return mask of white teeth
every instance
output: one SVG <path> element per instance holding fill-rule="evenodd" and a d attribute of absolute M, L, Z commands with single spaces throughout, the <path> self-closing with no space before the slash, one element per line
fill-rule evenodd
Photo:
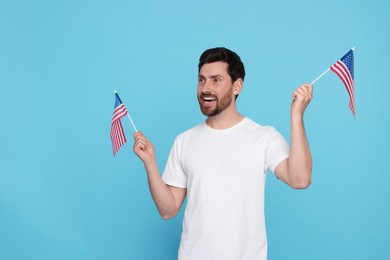
<path fill-rule="evenodd" d="M 211 101 L 215 100 L 215 98 L 209 97 L 205 97 L 204 100 L 207 101 Z"/>

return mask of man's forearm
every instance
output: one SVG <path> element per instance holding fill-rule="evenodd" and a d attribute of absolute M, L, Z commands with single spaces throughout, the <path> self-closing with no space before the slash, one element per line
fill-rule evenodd
<path fill-rule="evenodd" d="M 288 172 L 289 178 L 293 186 L 297 188 L 305 188 L 309 186 L 311 182 L 312 166 L 312 158 L 309 146 L 304 127 L 303 116 L 299 115 L 295 115 L 291 114 L 291 143 L 289 160 L 288 167 Z"/>
<path fill-rule="evenodd" d="M 174 197 L 170 189 L 163 181 L 158 168 L 156 161 L 144 164 L 146 170 L 150 192 L 158 210 L 160 214 L 164 219 L 168 219 L 176 215 L 178 210 L 175 201 Z"/>

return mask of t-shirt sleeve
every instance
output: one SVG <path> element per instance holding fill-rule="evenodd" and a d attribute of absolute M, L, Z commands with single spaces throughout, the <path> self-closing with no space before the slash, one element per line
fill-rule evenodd
<path fill-rule="evenodd" d="M 273 172 L 280 162 L 289 157 L 289 148 L 287 143 L 283 136 L 277 131 L 273 128 L 271 128 L 270 131 L 270 135 L 268 141 L 266 158 L 265 167 L 266 165 L 266 170 L 270 170 Z"/>
<path fill-rule="evenodd" d="M 181 188 L 186 188 L 187 186 L 187 178 L 182 166 L 181 159 L 181 147 L 180 147 L 178 138 L 176 138 L 170 152 L 164 171 L 162 177 L 163 181 L 168 185 Z"/>

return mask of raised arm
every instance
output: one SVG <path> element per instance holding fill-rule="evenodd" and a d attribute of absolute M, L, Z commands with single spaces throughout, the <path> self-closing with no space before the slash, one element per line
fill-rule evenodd
<path fill-rule="evenodd" d="M 133 148 L 134 153 L 143 161 L 146 171 L 148 179 L 149 188 L 153 199 L 160 214 L 164 219 L 169 219 L 177 215 L 180 209 L 186 195 L 186 189 L 173 187 L 173 186 L 166 185 L 163 181 L 158 168 L 153 144 L 140 132 L 137 132 L 133 134 L 135 142 Z"/>
<path fill-rule="evenodd" d="M 312 159 L 309 145 L 304 127 L 303 117 L 304 113 L 312 98 L 312 93 L 313 89 L 311 84 L 303 84 L 293 92 L 293 99 L 291 109 L 291 141 L 289 158 L 281 162 L 275 169 L 275 175 L 290 186 L 297 189 L 305 189 L 311 184 L 312 168 Z"/>

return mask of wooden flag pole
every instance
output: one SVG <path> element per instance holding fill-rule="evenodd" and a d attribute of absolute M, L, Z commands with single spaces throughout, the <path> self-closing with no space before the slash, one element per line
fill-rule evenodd
<path fill-rule="evenodd" d="M 138 131 L 134 123 L 133 122 L 133 121 L 130 116 L 126 108 L 127 114 L 127 115 L 135 131 L 135 132 L 139 132 Z M 115 94 L 117 94 L 117 91 L 114 89 Z"/>

